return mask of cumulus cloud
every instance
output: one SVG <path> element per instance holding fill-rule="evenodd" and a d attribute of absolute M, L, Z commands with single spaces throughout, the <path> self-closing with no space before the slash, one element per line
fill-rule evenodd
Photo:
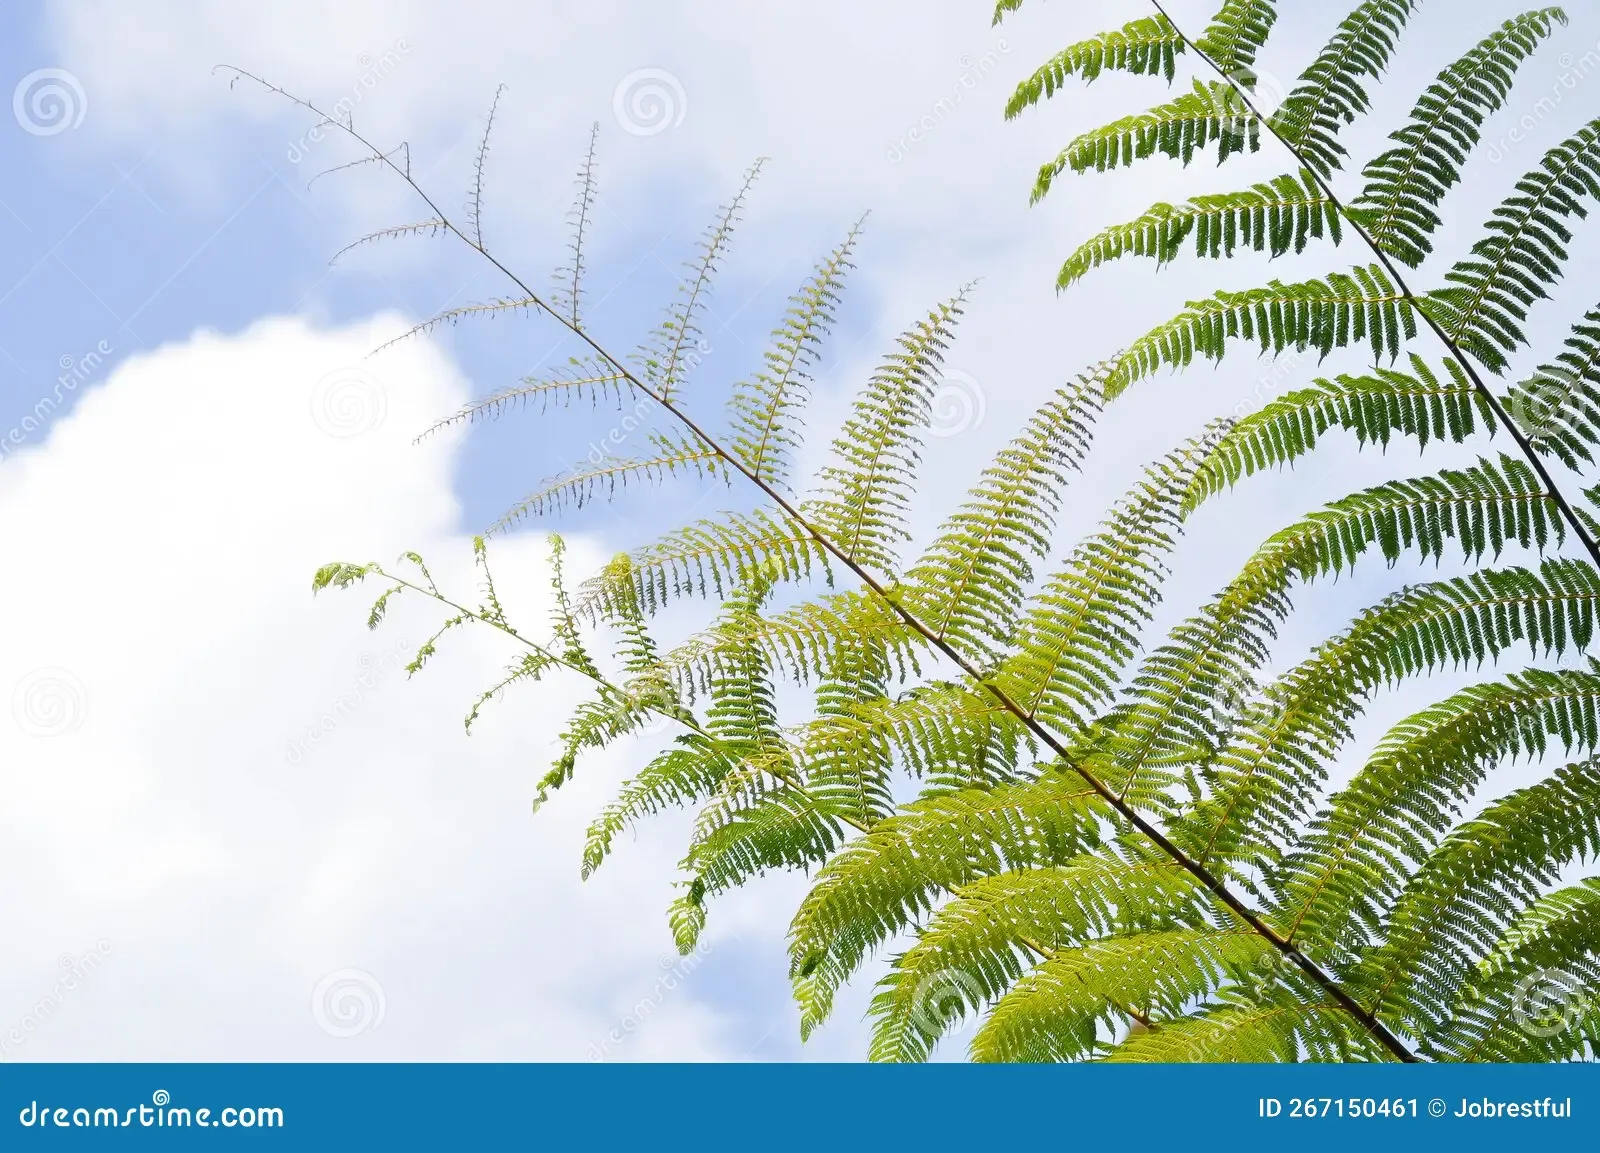
<path fill-rule="evenodd" d="M 410 684 L 401 668 L 440 614 L 402 601 L 380 632 L 364 630 L 366 592 L 311 597 L 308 577 L 320 562 L 424 552 L 441 581 L 471 598 L 476 581 L 449 488 L 454 438 L 412 444 L 412 436 L 467 395 L 458 371 L 432 347 L 412 342 L 370 361 L 365 354 L 400 327 L 393 317 L 328 332 L 295 320 L 266 320 L 237 335 L 208 334 L 122 362 L 42 439 L 0 462 L 0 530 L 7 544 L 0 594 L 12 609 L 0 661 L 0 866 L 12 881 L 0 889 L 0 1055 L 7 1059 L 584 1059 L 599 1044 L 608 1058 L 730 1056 L 719 1015 L 705 1004 L 703 966 L 674 978 L 665 921 L 674 839 L 644 837 L 586 886 L 576 879 L 582 825 L 614 786 L 623 762 L 601 762 L 535 819 L 528 804 L 558 723 L 581 686 L 561 681 L 493 708 L 469 740 L 459 724 L 466 705 L 513 653 L 484 632 L 460 632 Z M 506 601 L 519 618 L 543 624 L 542 542 L 525 536 L 495 550 Z M 574 564 L 593 565 L 593 547 L 576 541 Z M 623 1043 L 603 1043 L 628 1020 Z"/>

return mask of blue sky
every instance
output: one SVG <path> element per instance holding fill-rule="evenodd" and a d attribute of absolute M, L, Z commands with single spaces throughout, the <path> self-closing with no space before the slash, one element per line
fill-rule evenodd
<path fill-rule="evenodd" d="M 354 154 L 306 137 L 314 121 L 263 90 L 212 73 L 218 63 L 250 68 L 326 105 L 357 92 L 356 125 L 390 144 L 402 140 L 446 211 L 462 214 L 484 113 L 505 81 L 484 199 L 490 243 L 540 288 L 563 259 L 563 220 L 591 123 L 600 122 L 601 201 L 590 259 L 591 324 L 612 347 L 632 349 L 657 321 L 703 228 L 756 156 L 771 156 L 717 289 L 693 405 L 713 415 L 731 382 L 752 371 L 788 294 L 866 209 L 873 210 L 849 293 L 819 375 L 814 428 L 826 432 L 897 331 L 968 281 L 980 281 L 949 367 L 982 396 L 982 420 L 934 447 L 919 528 L 932 528 L 986 458 L 1051 389 L 1217 284 L 1213 269 L 1120 267 L 1057 299 L 1053 271 L 1076 241 L 1155 200 L 1242 186 L 1285 169 L 1273 153 L 1187 176 L 1166 163 L 1064 185 L 1039 207 L 1026 202 L 1034 168 L 1076 131 L 1156 101 L 1157 91 L 1113 76 L 1008 126 L 999 114 L 1009 89 L 1057 44 L 1145 13 L 1140 3 L 1034 4 L 996 30 L 983 4 L 831 1 L 782 12 L 707 0 L 670 12 L 642 4 L 287 2 L 268 10 L 190 0 L 139 6 L 94 1 L 20 6 L 0 47 L 0 81 L 63 69 L 69 128 L 28 107 L 0 127 L 0 436 L 29 417 L 72 363 L 101 348 L 100 363 L 0 466 L 0 519 L 14 555 L 7 602 L 22 606 L 0 687 L 55 669 L 71 732 L 5 734 L 2 802 L 18 813 L 0 863 L 44 882 L 0 895 L 12 934 L 0 973 L 0 1039 L 54 987 L 58 960 L 109 944 L 106 964 L 6 1057 L 581 1058 L 646 1001 L 651 1019 L 606 1057 L 858 1057 L 868 973 L 834 1025 L 801 1051 L 784 982 L 783 927 L 803 885 L 780 879 L 717 908 L 707 957 L 664 994 L 665 905 L 682 822 L 648 830 L 590 885 L 575 882 L 582 824 L 645 751 L 618 749 L 570 796 L 530 819 L 527 801 L 574 685 L 517 697 L 468 741 L 459 717 L 508 656 L 486 638 L 466 638 L 412 684 L 391 673 L 397 638 L 420 641 L 431 617 L 419 606 L 369 637 L 356 600 L 308 597 L 312 565 L 419 550 L 468 583 L 466 542 L 539 481 L 580 459 L 616 417 L 543 418 L 531 411 L 418 447 L 410 440 L 440 416 L 572 354 L 547 324 L 508 314 L 365 355 L 412 322 L 509 291 L 484 264 L 436 239 L 389 240 L 327 263 L 352 238 L 423 214 L 368 169 L 307 181 Z M 1147 382 L 1109 417 L 1095 470 L 1074 493 L 1067 527 L 1084 531 L 1144 465 L 1215 416 L 1313 372 L 1278 380 L 1242 352 L 1218 371 Z M 1451 206 L 1450 255 L 1459 253 L 1516 176 L 1596 108 L 1597 71 L 1539 110 L 1600 39 L 1600 17 L 1574 10 L 1574 25 L 1530 65 L 1501 129 L 1532 116 L 1536 142 L 1488 152 Z M 1353 453 L 1335 446 L 1287 480 L 1256 484 L 1202 517 L 1184 557 L 1186 610 L 1290 517 L 1356 486 Z M 1372 119 L 1349 136 L 1357 156 L 1369 156 L 1431 75 L 1513 8 L 1475 0 L 1424 6 Z M 558 523 L 591 568 L 672 519 L 744 500 L 680 484 Z M 1314 589 L 1288 648 L 1308 647 L 1410 569 Z M 379 985 L 383 1025 L 338 1037 L 314 1011 L 328 977 L 355 972 Z M 1539 317 L 1547 350 L 1600 294 L 1595 228 L 1577 240 L 1569 297 Z M 1288 18 L 1263 63 L 1290 78 L 1331 29 L 1338 8 Z M 538 534 L 518 534 L 497 552 L 531 617 L 542 613 Z M 1246 260 L 1224 274 L 1233 287 L 1343 266 L 1351 257 L 1321 249 L 1286 270 Z M 663 86 L 671 124 L 644 132 L 619 93 L 641 72 Z M 327 381 L 350 383 L 359 436 L 328 434 Z M 286 769 L 283 749 L 352 697 L 328 738 Z M 1426 699 L 1402 692 L 1378 710 L 1391 722 Z M 1409 448 L 1362 470 L 1418 470 Z"/>

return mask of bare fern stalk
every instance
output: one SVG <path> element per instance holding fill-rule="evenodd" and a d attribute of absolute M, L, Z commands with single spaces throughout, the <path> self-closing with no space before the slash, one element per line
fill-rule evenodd
<path fill-rule="evenodd" d="M 1547 222 L 1599 194 L 1595 140 L 1580 135 L 1528 177 L 1447 289 L 1419 296 L 1395 264 L 1420 264 L 1444 189 L 1515 70 L 1560 17 L 1550 8 L 1510 21 L 1431 87 L 1352 207 L 1330 185 L 1345 153 L 1337 134 L 1368 106 L 1361 82 L 1381 74 L 1416 0 L 1367 0 L 1347 19 L 1272 121 L 1255 104 L 1256 56 L 1277 20 L 1267 0 L 1228 0 L 1204 35 L 1191 40 L 1164 13 L 1066 49 L 1017 90 L 1009 114 L 1109 69 L 1174 79 L 1178 56 L 1197 55 L 1221 80 L 1078 139 L 1041 172 L 1036 198 L 1062 174 L 1216 151 L 1223 160 L 1277 137 L 1303 170 L 1240 194 L 1161 206 L 1088 242 L 1062 269 L 1061 287 L 1122 256 L 1227 258 L 1240 246 L 1279 254 L 1356 233 L 1377 263 L 1306 284 L 1216 294 L 1053 397 L 995 462 L 919 562 L 902 572 L 897 560 L 931 391 L 964 294 L 916 324 L 862 392 L 812 496 L 792 497 L 787 473 L 811 362 L 854 247 L 854 232 L 797 295 L 760 374 L 735 389 L 730 437 L 712 437 L 681 408 L 700 310 L 757 168 L 705 237 L 701 260 L 634 371 L 589 335 L 577 309 L 594 166 L 593 140 L 581 177 L 572 258 L 549 305 L 484 248 L 481 146 L 467 236 L 398 165 L 347 125 L 337 125 L 413 187 L 436 223 L 506 274 L 517 295 L 430 318 L 411 331 L 519 308 L 549 313 L 593 354 L 565 376 L 496 395 L 451 419 L 471 419 L 511 402 L 642 395 L 676 427 L 655 437 L 656 455 L 555 478 L 501 522 L 583 503 L 612 486 L 684 472 L 750 481 L 771 508 L 694 525 L 613 563 L 571 602 L 557 568 L 555 641 L 535 647 L 509 628 L 494 596 L 476 612 L 378 566 L 328 565 L 317 588 L 383 575 L 397 591 L 419 591 L 453 608 L 445 630 L 474 619 L 519 636 L 532 655 L 486 696 L 559 665 L 596 681 L 600 696 L 575 714 L 545 789 L 565 783 L 580 753 L 634 732 L 649 714 L 683 721 L 687 733 L 643 770 L 591 827 L 585 873 L 608 855 L 617 831 L 670 804 L 702 805 L 672 920 L 681 947 L 693 947 L 710 896 L 770 868 L 821 868 L 792 928 L 792 970 L 805 1033 L 826 1017 L 839 984 L 897 932 L 915 933 L 873 1002 L 875 1058 L 920 1060 L 959 1014 L 988 1010 L 972 1049 L 982 1059 L 1295 1059 L 1369 1055 L 1409 1060 L 1533 1052 L 1506 1031 L 1519 982 L 1537 960 L 1559 961 L 1587 980 L 1595 965 L 1572 952 L 1600 911 L 1590 888 L 1544 894 L 1561 854 L 1600 852 L 1600 769 L 1578 764 L 1452 830 L 1453 806 L 1479 785 L 1486 760 L 1559 741 L 1600 750 L 1600 684 L 1587 674 L 1534 672 L 1453 700 L 1397 729 L 1351 785 L 1315 809 L 1328 766 L 1373 688 L 1451 661 L 1483 661 L 1520 642 L 1551 653 L 1588 645 L 1600 596 L 1594 566 L 1550 560 L 1541 570 L 1491 570 L 1395 594 L 1272 685 L 1253 683 L 1296 582 L 1342 571 L 1370 551 L 1439 558 L 1452 543 L 1472 562 L 1510 542 L 1541 549 L 1573 533 L 1594 556 L 1593 520 L 1559 492 L 1543 457 L 1580 465 L 1600 438 L 1600 322 L 1575 334 L 1559 364 L 1582 387 L 1547 408 L 1548 437 L 1517 427 L 1527 398 L 1495 396 L 1467 357 L 1500 372 L 1566 236 Z M 1442 374 L 1412 353 L 1411 368 L 1318 382 L 1241 421 L 1221 423 L 1165 458 L 1034 593 L 1033 563 L 1047 559 L 1061 490 L 1082 461 L 1099 408 L 1143 377 L 1250 338 L 1270 353 L 1364 345 L 1392 360 L 1424 325 L 1452 352 Z M 1335 429 L 1364 441 L 1463 439 L 1508 428 L 1522 456 L 1359 492 L 1275 536 L 1218 598 L 1132 667 L 1175 538 L 1198 505 L 1265 467 L 1289 463 Z M 676 597 L 714 593 L 724 602 L 716 623 L 671 654 L 656 649 L 646 618 Z M 817 716 L 792 733 L 778 724 L 771 680 L 780 669 L 817 686 Z M 838 565 L 861 587 L 769 614 L 772 590 Z M 616 633 L 627 682 L 609 680 L 583 646 L 579 618 Z M 886 784 L 897 763 L 928 781 L 922 798 L 896 807 Z M 932 654 L 964 674 L 892 694 Z M 1098 1041 L 1097 1024 L 1131 1021 L 1133 1033 Z M 1033 771 L 1017 766 L 1026 750 L 1047 753 Z M 1582 814 L 1554 832 L 1554 813 Z"/>

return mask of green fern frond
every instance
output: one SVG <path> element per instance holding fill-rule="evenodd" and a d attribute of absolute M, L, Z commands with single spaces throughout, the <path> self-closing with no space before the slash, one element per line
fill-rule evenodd
<path fill-rule="evenodd" d="M 1187 47 L 1182 37 L 1163 15 L 1134 20 L 1120 29 L 1073 44 L 1060 52 L 1019 85 L 1006 106 L 1005 117 L 1010 120 L 1042 100 L 1051 98 L 1075 75 L 1090 84 L 1106 71 L 1120 71 L 1140 75 L 1159 75 L 1171 82 L 1175 75 L 1177 57 L 1185 52 Z"/>
<path fill-rule="evenodd" d="M 1506 928 L 1550 887 L 1567 864 L 1600 857 L 1600 764 L 1586 762 L 1565 767 L 1539 783 L 1516 791 L 1455 830 L 1427 860 L 1394 904 L 1386 925 L 1386 943 L 1364 964 L 1363 979 L 1378 1010 L 1420 1036 L 1430 1035 L 1446 1021 L 1457 988 L 1474 973 L 1478 962 L 1493 950 Z"/>
<path fill-rule="evenodd" d="M 1386 448 L 1396 433 L 1415 438 L 1424 449 L 1432 440 L 1461 443 L 1482 429 L 1492 434 L 1497 428 L 1493 408 L 1454 358 L 1443 363 L 1448 379 L 1442 379 L 1424 359 L 1412 353 L 1410 374 L 1378 367 L 1371 375 L 1319 379 L 1307 388 L 1288 393 L 1237 421 L 1203 463 L 1182 503 L 1185 515 L 1246 477 L 1268 469 L 1288 465 L 1313 450 L 1326 431 L 1338 427 L 1355 433 L 1361 446 L 1373 444 Z"/>
<path fill-rule="evenodd" d="M 553 404 L 564 409 L 575 401 L 588 400 L 593 407 L 604 397 L 620 405 L 630 399 L 649 403 L 629 383 L 624 375 L 603 361 L 573 359 L 565 370 L 543 378 L 526 377 L 521 385 L 499 391 L 483 399 L 471 402 L 451 416 L 437 422 L 419 436 L 418 440 L 449 427 L 488 418 L 497 419 L 513 408 L 522 410 L 537 402 L 537 412 L 543 416 Z M 642 403 L 636 410 L 635 415 L 642 415 Z"/>
<path fill-rule="evenodd" d="M 1600 441 L 1600 309 L 1591 310 L 1577 326 L 1554 362 L 1543 365 L 1526 381 L 1511 388 L 1504 400 L 1506 411 L 1541 455 L 1554 456 L 1572 470 L 1581 472 L 1584 465 L 1594 462 L 1593 449 Z"/>
<path fill-rule="evenodd" d="M 1490 235 L 1473 246 L 1473 257 L 1460 262 L 1445 276 L 1452 286 L 1429 293 L 1422 306 L 1440 323 L 1451 340 L 1497 374 L 1505 369 L 1508 354 L 1527 341 L 1522 329 L 1533 303 L 1548 296 L 1547 288 L 1562 277 L 1572 233 L 1562 220 L 1569 217 L 1587 218 L 1586 199 L 1600 199 L 1600 120 L 1595 120 L 1545 156 L 1540 166 L 1517 183 L 1515 194 L 1498 208 L 1487 226 Z"/>
<path fill-rule="evenodd" d="M 1215 63 L 1224 74 L 1242 81 L 1247 90 L 1254 87 L 1254 69 L 1257 53 L 1265 44 L 1278 18 L 1275 4 L 1270 0 L 1226 0 L 1205 33 L 1196 41 L 1196 47 Z"/>
<path fill-rule="evenodd" d="M 1338 139 L 1339 133 L 1369 109 L 1370 101 L 1362 80 L 1378 80 L 1385 71 L 1401 33 L 1420 0 L 1366 0 L 1345 19 L 1313 64 L 1308 68 L 1273 119 L 1278 131 L 1317 174 L 1326 179 L 1340 168 L 1347 153 Z"/>
<path fill-rule="evenodd" d="M 1058 950 L 1015 982 L 994 1007 L 973 1038 L 970 1055 L 977 1061 L 1053 1061 L 1083 1059 L 1104 1047 L 1096 1038 L 1097 1026 L 1122 1027 L 1130 1011 L 1147 1018 L 1178 1014 L 1186 1004 L 1211 993 L 1238 971 L 1257 968 L 1270 946 L 1257 934 L 1245 930 L 1187 927 L 1134 933 L 1095 940 L 1081 946 Z M 918 1039 L 912 1035 L 892 1039 L 909 1048 Z M 1158 1035 L 1168 1027 L 1163 1023 L 1154 1029 Z"/>
<path fill-rule="evenodd" d="M 1351 216 L 1363 225 L 1379 250 L 1411 267 L 1419 266 L 1432 250 L 1431 236 L 1441 224 L 1437 209 L 1447 191 L 1459 181 L 1462 169 L 1479 142 L 1484 121 L 1505 104 L 1515 80 L 1517 70 L 1566 15 L 1558 8 L 1551 7 L 1528 12 L 1507 21 L 1504 26 L 1442 72 L 1419 100 L 1406 126 L 1390 137 L 1398 145 L 1373 160 L 1365 170 L 1366 187 L 1352 206 Z"/>
<path fill-rule="evenodd" d="M 1354 922 L 1373 933 L 1396 899 L 1407 872 L 1405 862 L 1425 860 L 1493 768 L 1514 757 L 1539 758 L 1548 752 L 1552 739 L 1566 754 L 1600 752 L 1600 674 L 1575 670 L 1548 672 L 1532 670 L 1500 682 L 1468 689 L 1395 726 L 1385 737 L 1349 786 L 1335 795 L 1285 865 L 1281 881 L 1288 937 L 1313 944 L 1332 942 Z"/>
<path fill-rule="evenodd" d="M 1269 252 L 1273 257 L 1303 252 L 1311 240 L 1331 238 L 1336 245 L 1342 240 L 1342 217 L 1335 201 L 1320 189 L 1308 171 L 1299 176 L 1285 175 L 1241 193 L 1200 196 L 1178 207 L 1158 203 L 1136 221 L 1112 227 L 1085 242 L 1064 264 L 1057 279 L 1058 291 L 1070 288 L 1095 268 L 1128 255 L 1148 257 L 1165 266 L 1180 255 L 1187 240 L 1193 235 L 1197 257 L 1213 259 L 1232 258 L 1238 249 Z"/>
<path fill-rule="evenodd" d="M 702 353 L 702 335 L 698 319 L 707 306 L 712 282 L 729 247 L 750 190 L 765 164 L 765 160 L 757 160 L 747 171 L 739 191 L 719 212 L 717 221 L 707 229 L 702 241 L 699 260 L 689 266 L 690 279 L 680 282 L 677 298 L 659 327 L 653 332 L 651 342 L 641 353 L 643 371 L 653 393 L 663 401 L 673 402 Z"/>
<path fill-rule="evenodd" d="M 1373 1042 L 1345 1011 L 1329 1004 L 1307 1003 L 1299 998 L 1284 996 L 1261 1006 L 1221 1006 L 1132 1037 L 1108 1056 L 1108 1060 L 1120 1062 L 1218 1062 L 1259 1064 L 1272 1063 L 1379 1061 L 1393 1059 Z"/>
<path fill-rule="evenodd" d="M 675 600 L 690 596 L 720 598 L 759 571 L 776 584 L 807 580 L 818 570 L 829 580 L 828 556 L 813 534 L 771 509 L 758 509 L 748 513 L 728 513 L 715 520 L 704 520 L 667 534 L 658 541 L 631 554 L 632 563 L 625 568 L 605 571 L 585 583 L 574 612 L 592 624 L 600 614 L 617 612 L 622 604 L 636 605 L 645 615 L 654 615 Z"/>
<path fill-rule="evenodd" d="M 997 456 L 960 510 L 943 525 L 937 539 L 906 575 L 900 590 L 901 601 L 939 636 L 970 655 L 990 660 L 1009 642 L 1033 572 L 1033 564 L 1049 555 L 1056 518 L 1070 473 L 1081 469 L 1101 407 L 1101 390 L 1108 365 L 1080 378 L 1073 387 L 1062 389 L 1033 416 L 1024 432 Z"/>
<path fill-rule="evenodd" d="M 1035 782 L 938 795 L 914 802 L 838 851 L 821 870 L 793 920 L 790 932 L 791 976 L 802 1012 L 802 1034 L 807 1035 L 828 1016 L 836 991 L 873 951 L 931 909 L 938 894 L 982 876 L 1022 867 L 1065 864 L 1100 844 L 1105 810 L 1102 800 L 1076 777 L 1051 774 Z"/>
<path fill-rule="evenodd" d="M 580 509 L 593 500 L 612 497 L 619 487 L 642 481 L 660 484 L 669 478 L 685 474 L 698 478 L 724 476 L 724 463 L 717 451 L 702 443 L 652 432 L 647 439 L 659 451 L 654 457 L 611 459 L 606 463 L 579 466 L 565 475 L 551 479 L 540 489 L 526 497 L 500 518 L 490 530 L 491 534 L 502 532 L 529 516 L 553 515 L 570 507 Z"/>
<path fill-rule="evenodd" d="M 733 454 L 763 483 L 787 486 L 788 457 L 800 443 L 796 420 L 809 398 L 809 371 L 832 324 L 841 288 L 861 227 L 857 223 L 840 246 L 818 266 L 812 278 L 792 297 L 783 324 L 773 333 L 773 345 L 765 354 L 765 369 L 751 381 L 738 385 L 730 401 Z"/>
<path fill-rule="evenodd" d="M 1056 159 L 1040 167 L 1031 198 L 1036 203 L 1048 194 L 1056 178 L 1069 168 L 1076 173 L 1111 171 L 1160 154 L 1189 165 L 1197 155 L 1216 146 L 1220 162 L 1237 153 L 1259 151 L 1263 125 L 1230 84 L 1195 80 L 1193 89 L 1171 102 L 1083 134 L 1068 145 Z"/>
<path fill-rule="evenodd" d="M 1107 397 L 1114 398 L 1132 384 L 1164 367 L 1187 368 L 1198 354 L 1217 362 L 1224 357 L 1228 339 L 1256 340 L 1264 355 L 1315 350 L 1323 359 L 1336 349 L 1367 341 L 1376 360 L 1397 358 L 1402 344 L 1417 335 L 1416 306 L 1380 266 L 1374 265 L 1315 281 L 1293 284 L 1273 281 L 1268 287 L 1240 292 L 1219 291 L 1213 298 L 1191 303 L 1185 312 L 1136 341 L 1122 357 L 1106 384 Z"/>
<path fill-rule="evenodd" d="M 833 462 L 823 468 L 818 479 L 820 493 L 807 501 L 802 511 L 835 542 L 845 557 L 883 574 L 893 572 L 898 543 L 911 539 L 904 523 L 913 489 L 923 428 L 927 425 L 939 371 L 951 334 L 967 300 L 965 292 L 939 307 L 898 339 L 899 351 L 891 355 L 859 395 L 850 416 L 833 444 Z"/>

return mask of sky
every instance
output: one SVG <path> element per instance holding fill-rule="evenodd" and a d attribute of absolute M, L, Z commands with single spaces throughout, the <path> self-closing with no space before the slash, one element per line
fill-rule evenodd
<path fill-rule="evenodd" d="M 1056 46 L 1148 13 L 1140 2 L 1034 3 L 995 28 L 986 5 L 960 0 L 767 5 L 361 0 L 345 4 L 65 1 L 13 5 L 0 46 L 0 80 L 15 85 L 11 120 L 0 124 L 0 523 L 9 556 L 0 584 L 12 617 L 0 665 L 0 858 L 10 882 L 0 886 L 0 1060 L 855 1060 L 866 1050 L 862 1014 L 876 972 L 864 973 L 827 1027 L 802 1046 L 785 976 L 784 932 L 804 878 L 773 878 L 717 904 L 700 954 L 677 958 L 664 916 L 687 822 L 671 817 L 643 829 L 589 882 L 577 878 L 583 827 L 662 733 L 600 755 L 537 816 L 529 804 L 578 684 L 519 689 L 465 734 L 461 717 L 515 653 L 491 636 L 460 632 L 415 679 L 400 668 L 439 621 L 426 605 L 401 602 L 380 631 L 365 630 L 365 593 L 310 595 L 316 566 L 422 552 L 447 588 L 472 589 L 470 538 L 616 426 L 615 415 L 522 413 L 416 440 L 467 402 L 561 365 L 574 350 L 539 319 L 506 312 L 377 349 L 438 312 L 506 296 L 499 272 L 437 236 L 384 239 L 329 259 L 362 235 L 432 215 L 372 166 L 324 173 L 357 157 L 300 107 L 219 65 L 243 70 L 326 108 L 344 103 L 364 136 L 398 147 L 443 211 L 465 220 L 486 115 L 496 109 L 480 201 L 485 239 L 506 265 L 543 289 L 561 264 L 575 174 L 597 124 L 600 192 L 588 255 L 587 321 L 609 346 L 632 350 L 659 320 L 706 225 L 759 157 L 767 159 L 718 282 L 688 404 L 714 420 L 731 383 L 753 371 L 791 291 L 869 210 L 856 268 L 819 370 L 807 467 L 895 335 L 937 302 L 975 285 L 943 382 L 951 423 L 932 445 L 916 523 L 926 533 L 1049 392 L 1209 290 L 1346 268 L 1350 252 L 1164 272 L 1133 261 L 1058 297 L 1054 270 L 1080 240 L 1158 200 L 1240 188 L 1288 169 L 1277 151 L 1187 173 L 1166 162 L 1064 183 L 1030 207 L 1033 172 L 1077 132 L 1161 100 L 1160 87 L 1112 76 L 1006 124 L 1006 96 Z M 1487 137 L 1420 283 L 1432 285 L 1523 171 L 1595 111 L 1600 15 L 1573 8 L 1573 23 L 1536 57 Z M 1107 415 L 1093 469 L 1071 493 L 1062 540 L 1087 530 L 1145 466 L 1218 414 L 1240 412 L 1317 374 L 1311 362 L 1277 374 L 1241 351 L 1221 368 L 1144 382 Z M 1333 443 L 1290 476 L 1251 483 L 1195 519 L 1163 622 L 1204 600 L 1273 530 L 1350 489 L 1471 457 L 1399 448 L 1381 461 Z M 539 622 L 546 611 L 543 532 L 560 529 L 579 577 L 668 524 L 748 500 L 690 482 L 497 537 L 491 557 L 512 617 Z M 1372 156 L 1433 73 L 1516 9 L 1490 0 L 1424 3 L 1371 116 L 1347 136 L 1356 157 Z M 1283 659 L 1337 630 L 1359 606 L 1423 573 L 1404 565 L 1307 590 Z M 1580 231 L 1564 299 L 1539 313 L 1531 369 L 1600 295 L 1594 228 Z M 1342 14 L 1327 6 L 1287 16 L 1262 60 L 1265 89 L 1288 87 Z M 1365 741 L 1460 680 L 1382 698 Z M 1174 14 L 1198 28 L 1210 5 L 1190 0 Z"/>

